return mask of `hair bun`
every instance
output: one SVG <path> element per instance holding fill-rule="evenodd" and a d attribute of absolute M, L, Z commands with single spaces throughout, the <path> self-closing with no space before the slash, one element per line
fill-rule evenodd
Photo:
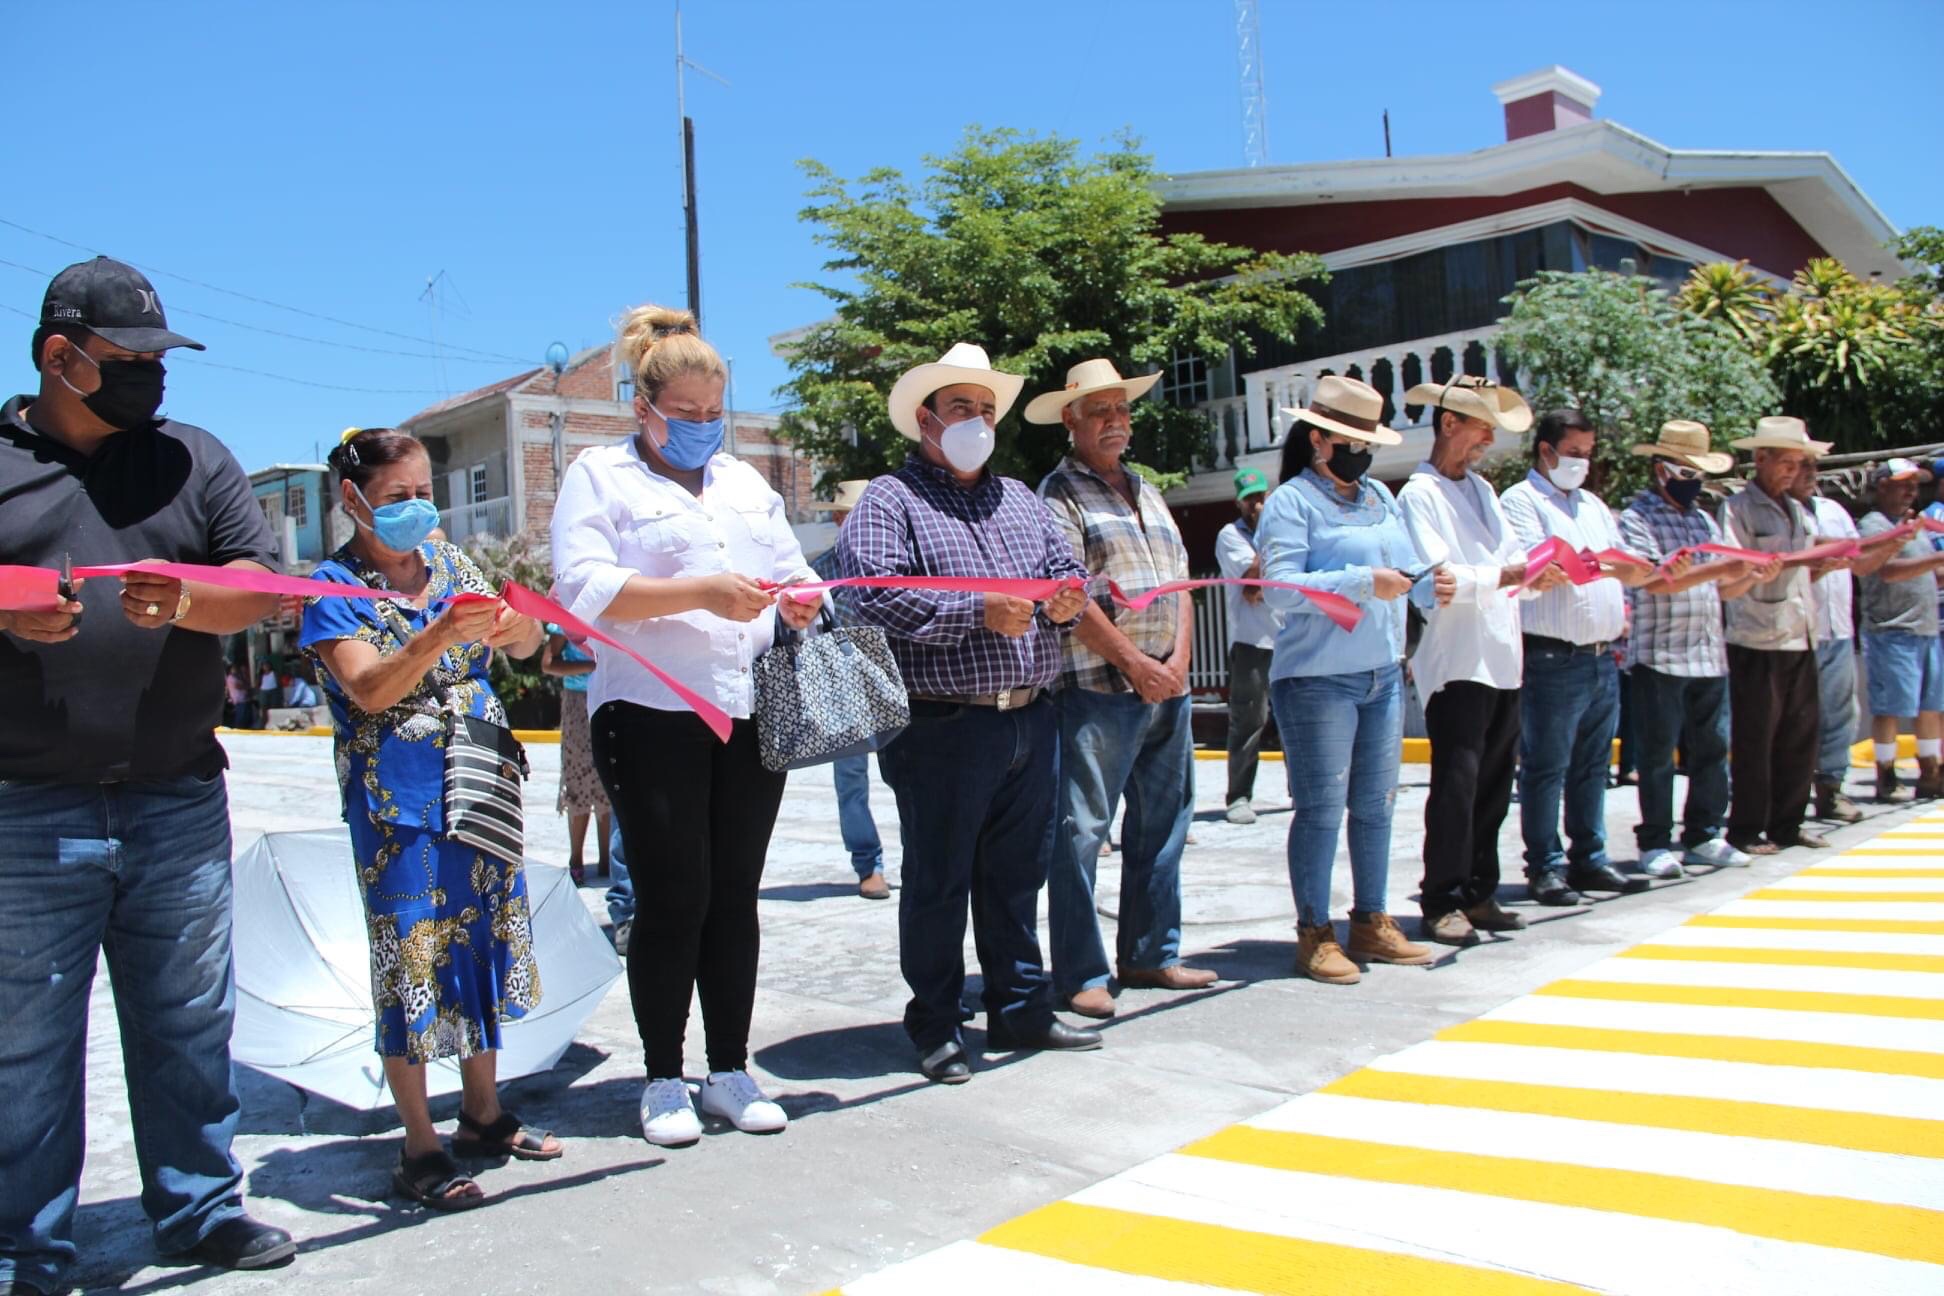
<path fill-rule="evenodd" d="M 638 370 L 643 359 L 658 343 L 667 338 L 679 335 L 697 335 L 696 318 L 688 311 L 650 304 L 634 308 L 625 313 L 618 325 L 619 344 L 623 360 L 630 371 Z"/>

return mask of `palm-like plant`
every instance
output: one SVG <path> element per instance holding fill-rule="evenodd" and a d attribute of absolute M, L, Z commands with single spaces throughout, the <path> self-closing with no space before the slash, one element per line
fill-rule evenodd
<path fill-rule="evenodd" d="M 1719 262 L 1696 266 L 1678 294 L 1677 303 L 1686 312 L 1698 318 L 1719 320 L 1746 342 L 1755 343 L 1765 332 L 1775 304 L 1775 291 L 1768 281 L 1749 269 L 1749 262 L 1743 260 L 1735 263 Z"/>

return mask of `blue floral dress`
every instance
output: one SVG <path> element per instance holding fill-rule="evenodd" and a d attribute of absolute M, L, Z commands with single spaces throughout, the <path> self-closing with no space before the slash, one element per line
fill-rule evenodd
<path fill-rule="evenodd" d="M 453 646 L 404 700 L 377 716 L 358 710 L 320 659 L 315 645 L 341 639 L 361 639 L 388 657 L 435 619 L 447 597 L 462 592 L 495 593 L 474 564 L 456 546 L 434 541 L 420 547 L 430 572 L 422 609 L 399 601 L 311 598 L 306 604 L 299 644 L 315 664 L 334 722 L 336 767 L 367 912 L 379 1054 L 418 1062 L 467 1057 L 501 1047 L 500 1026 L 537 1006 L 540 995 L 522 861 L 500 859 L 445 837 L 442 804 L 445 721 L 434 678 L 468 714 L 505 724 L 505 714 L 487 679 L 490 649 L 483 642 Z M 388 588 L 383 577 L 345 548 L 316 568 L 315 579 Z"/>

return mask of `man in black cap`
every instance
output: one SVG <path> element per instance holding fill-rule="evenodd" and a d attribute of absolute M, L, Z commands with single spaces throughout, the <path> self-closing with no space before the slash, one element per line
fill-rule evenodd
<path fill-rule="evenodd" d="M 220 635 L 238 632 L 274 609 L 275 598 L 133 571 L 119 581 L 92 581 L 44 609 L 0 611 L 0 1001 L 0 1293 L 39 1296 L 61 1289 L 76 1252 L 70 1235 L 82 1163 L 87 1007 L 98 954 L 105 949 L 120 1024 L 144 1207 L 159 1251 L 223 1267 L 257 1268 L 287 1260 L 296 1249 L 288 1233 L 250 1219 L 241 1206 L 241 1169 L 229 1151 L 238 1111 L 228 1060 L 232 1021 L 230 830 L 222 750 L 213 735 L 225 693 Z M 32 345 L 40 390 L 0 405 L 0 563 L 53 568 L 160 560 L 269 570 L 272 538 L 245 476 L 227 449 L 205 430 L 156 417 L 163 393 L 162 351 L 201 345 L 170 331 L 151 283 L 132 267 L 102 257 L 64 269 L 49 287 Z"/>

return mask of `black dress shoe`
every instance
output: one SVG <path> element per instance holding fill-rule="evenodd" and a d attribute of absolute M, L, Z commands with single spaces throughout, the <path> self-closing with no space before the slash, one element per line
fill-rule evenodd
<path fill-rule="evenodd" d="M 920 1070 L 929 1079 L 937 1083 L 953 1085 L 966 1083 L 972 1077 L 968 1061 L 962 1047 L 955 1042 L 949 1042 L 920 1059 Z"/>
<path fill-rule="evenodd" d="M 1098 1031 L 1074 1028 L 1054 1018 L 1042 1029 L 1016 1035 L 1001 1029 L 989 1028 L 987 1034 L 988 1048 L 994 1051 L 1045 1050 L 1087 1051 L 1101 1048 L 1102 1038 Z"/>
<path fill-rule="evenodd" d="M 1527 883 L 1530 897 L 1540 905 L 1555 907 L 1572 907 L 1584 903 L 1584 897 L 1569 885 L 1558 869 L 1544 869 L 1530 876 Z"/>
<path fill-rule="evenodd" d="M 221 1268 L 247 1270 L 262 1269 L 287 1262 L 296 1254 L 297 1245 L 287 1231 L 255 1220 L 245 1215 L 232 1218 L 221 1223 L 184 1255 L 188 1258 Z"/>
<path fill-rule="evenodd" d="M 1622 893 L 1634 893 L 1648 889 L 1651 880 L 1643 875 L 1625 875 L 1609 864 L 1603 863 L 1577 863 L 1569 866 L 1566 877 L 1569 886 L 1582 892 L 1591 891 Z"/>

